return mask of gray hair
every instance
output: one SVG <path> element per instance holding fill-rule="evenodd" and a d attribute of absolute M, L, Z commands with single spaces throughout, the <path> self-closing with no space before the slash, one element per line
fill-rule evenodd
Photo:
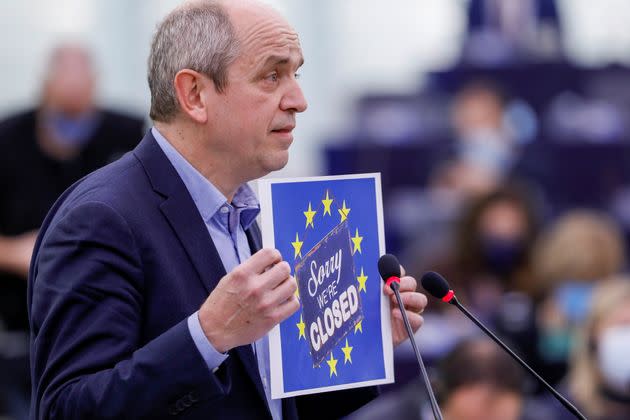
<path fill-rule="evenodd" d="M 158 26 L 152 42 L 148 63 L 148 81 L 151 94 L 151 102 L 150 117 L 155 121 L 169 122 L 178 114 L 179 108 L 174 86 L 175 75 L 182 69 L 190 69 L 206 75 L 211 78 L 217 91 L 221 92 L 226 88 L 228 68 L 238 54 L 238 41 L 232 24 L 223 6 L 216 1 L 203 1 L 182 6 L 172 11 Z"/>

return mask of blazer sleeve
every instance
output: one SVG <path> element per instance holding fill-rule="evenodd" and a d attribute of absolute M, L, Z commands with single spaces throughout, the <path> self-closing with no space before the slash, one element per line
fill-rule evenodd
<path fill-rule="evenodd" d="M 185 318 L 148 343 L 141 343 L 143 324 L 143 287 L 150 279 L 144 278 L 141 259 L 132 232 L 124 218 L 109 205 L 97 201 L 79 205 L 53 221 L 36 252 L 31 279 L 30 320 L 33 335 L 31 353 L 33 384 L 31 419 L 64 419 L 159 418 L 174 414 L 197 402 L 221 397 L 228 389 L 209 370 L 193 342 Z"/>

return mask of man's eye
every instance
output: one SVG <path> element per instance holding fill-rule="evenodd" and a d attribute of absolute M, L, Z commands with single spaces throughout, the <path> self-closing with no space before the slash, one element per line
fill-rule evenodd
<path fill-rule="evenodd" d="M 294 75 L 295 79 L 300 79 L 302 75 L 301 74 L 301 73 L 296 72 Z"/>
<path fill-rule="evenodd" d="M 278 80 L 278 74 L 275 72 L 272 73 L 266 76 L 266 80 L 273 82 L 277 82 Z"/>

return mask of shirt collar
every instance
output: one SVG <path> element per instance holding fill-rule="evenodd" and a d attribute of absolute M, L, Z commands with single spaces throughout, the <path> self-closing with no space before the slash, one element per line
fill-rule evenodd
<path fill-rule="evenodd" d="M 225 196 L 181 155 L 157 129 L 156 127 L 152 127 L 151 131 L 159 146 L 164 152 L 184 183 L 200 213 L 204 221 L 207 222 L 217 213 L 222 206 L 229 204 Z M 260 210 L 259 203 L 253 191 L 249 185 L 245 183 L 239 187 L 234 196 L 231 204 L 238 210 L 240 210 L 240 221 L 244 230 L 248 229 L 254 221 Z"/>

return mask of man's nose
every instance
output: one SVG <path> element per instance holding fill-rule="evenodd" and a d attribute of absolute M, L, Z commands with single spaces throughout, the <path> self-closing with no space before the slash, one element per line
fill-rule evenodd
<path fill-rule="evenodd" d="M 292 78 L 291 83 L 286 93 L 283 97 L 281 101 L 280 106 L 283 111 L 291 111 L 299 113 L 303 112 L 307 109 L 308 105 L 302 90 L 297 80 Z"/>

